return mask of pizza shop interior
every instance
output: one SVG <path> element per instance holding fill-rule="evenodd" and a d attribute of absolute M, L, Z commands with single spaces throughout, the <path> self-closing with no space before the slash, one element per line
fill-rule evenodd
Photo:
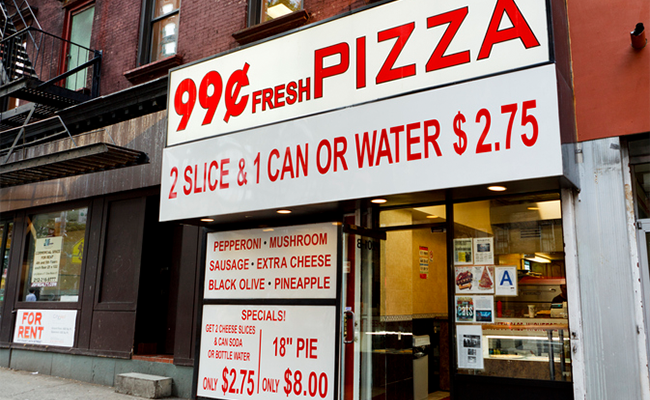
<path fill-rule="evenodd" d="M 487 388 L 509 388 L 510 393 L 530 396 L 532 386 L 541 398 L 572 398 L 571 359 L 563 241 L 561 200 L 558 191 L 532 194 L 501 195 L 476 201 L 393 205 L 385 199 L 372 199 L 379 204 L 365 213 L 346 216 L 344 226 L 358 224 L 377 228 L 361 232 L 343 228 L 343 300 L 346 311 L 344 327 L 344 398 L 377 399 L 415 399 L 476 398 Z"/>

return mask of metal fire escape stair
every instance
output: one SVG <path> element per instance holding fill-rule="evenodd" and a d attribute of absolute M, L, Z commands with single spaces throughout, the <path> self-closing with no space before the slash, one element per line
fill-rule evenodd
<path fill-rule="evenodd" d="M 26 0 L 0 0 L 0 110 L 6 110 L 0 113 L 0 184 L 2 188 L 149 162 L 146 153 L 106 143 L 99 143 L 78 147 L 71 133 L 58 112 L 69 107 L 83 103 L 98 96 L 101 60 L 101 51 L 89 49 L 44 31 L 36 18 L 35 11 Z M 30 158 L 26 150 L 62 138 L 67 140 L 75 147 L 54 153 Z M 8 110 L 9 98 L 19 99 L 26 103 Z"/>

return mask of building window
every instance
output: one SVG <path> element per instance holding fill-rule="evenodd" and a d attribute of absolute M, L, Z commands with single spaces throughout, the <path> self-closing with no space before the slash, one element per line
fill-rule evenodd
<path fill-rule="evenodd" d="M 20 301 L 38 301 L 77 302 L 79 298 L 80 282 L 85 243 L 88 208 L 78 208 L 67 210 L 33 215 L 28 218 L 26 244 L 21 281 Z"/>
<path fill-rule="evenodd" d="M 80 10 L 73 10 L 68 20 L 69 25 L 67 30 L 69 34 L 68 40 L 70 41 L 67 46 L 65 71 L 71 70 L 88 61 L 95 55 L 89 51 L 94 15 L 94 5 Z M 66 80 L 66 88 L 75 91 L 87 87 L 87 75 L 88 69 L 86 68 L 70 76 Z"/>
<path fill-rule="evenodd" d="M 143 18 L 142 27 L 142 43 L 140 57 L 140 64 L 144 65 L 176 54 L 178 34 L 179 18 L 180 0 L 144 0 Z"/>
<path fill-rule="evenodd" d="M 303 10 L 303 0 L 251 0 L 249 10 L 249 26 L 257 25 L 257 24 L 275 19 L 299 10 Z"/>

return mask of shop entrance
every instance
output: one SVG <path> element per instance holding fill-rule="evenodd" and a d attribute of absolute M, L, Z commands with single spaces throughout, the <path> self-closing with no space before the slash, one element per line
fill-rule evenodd
<path fill-rule="evenodd" d="M 342 397 L 346 400 L 374 399 L 393 400 L 435 400 L 449 398 L 449 336 L 447 275 L 446 234 L 443 219 L 436 214 L 444 215 L 444 205 L 421 210 L 413 209 L 386 211 L 377 216 L 380 228 L 372 230 L 346 226 L 344 230 L 342 253 L 343 261 L 343 300 L 344 316 L 343 373 Z"/>

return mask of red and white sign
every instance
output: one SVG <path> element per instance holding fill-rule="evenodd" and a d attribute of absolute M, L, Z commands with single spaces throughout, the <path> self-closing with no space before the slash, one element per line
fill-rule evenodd
<path fill-rule="evenodd" d="M 389 3 L 324 23 L 250 47 L 175 70 L 170 75 L 168 103 L 168 146 L 251 128 L 421 90 L 547 62 L 550 58 L 546 0 L 402 0 Z"/>
<path fill-rule="evenodd" d="M 337 226 L 331 223 L 323 223 L 298 226 L 209 233 L 207 237 L 207 247 L 204 298 L 209 299 L 258 299 L 262 298 L 305 299 L 335 299 L 337 287 Z"/>
<path fill-rule="evenodd" d="M 205 305 L 203 309 L 197 390 L 197 396 L 224 399 L 334 399 L 336 391 L 335 382 L 335 370 L 336 306 L 264 306 L 242 305 Z"/>
<path fill-rule="evenodd" d="M 562 165 L 555 66 L 551 64 L 521 71 L 399 97 L 196 142 L 165 148 L 163 154 L 160 221 L 165 221 L 377 196 L 563 175 Z"/>
<path fill-rule="evenodd" d="M 18 310 L 14 332 L 13 342 L 18 343 L 69 347 L 73 347 L 76 322 L 77 310 Z"/>

